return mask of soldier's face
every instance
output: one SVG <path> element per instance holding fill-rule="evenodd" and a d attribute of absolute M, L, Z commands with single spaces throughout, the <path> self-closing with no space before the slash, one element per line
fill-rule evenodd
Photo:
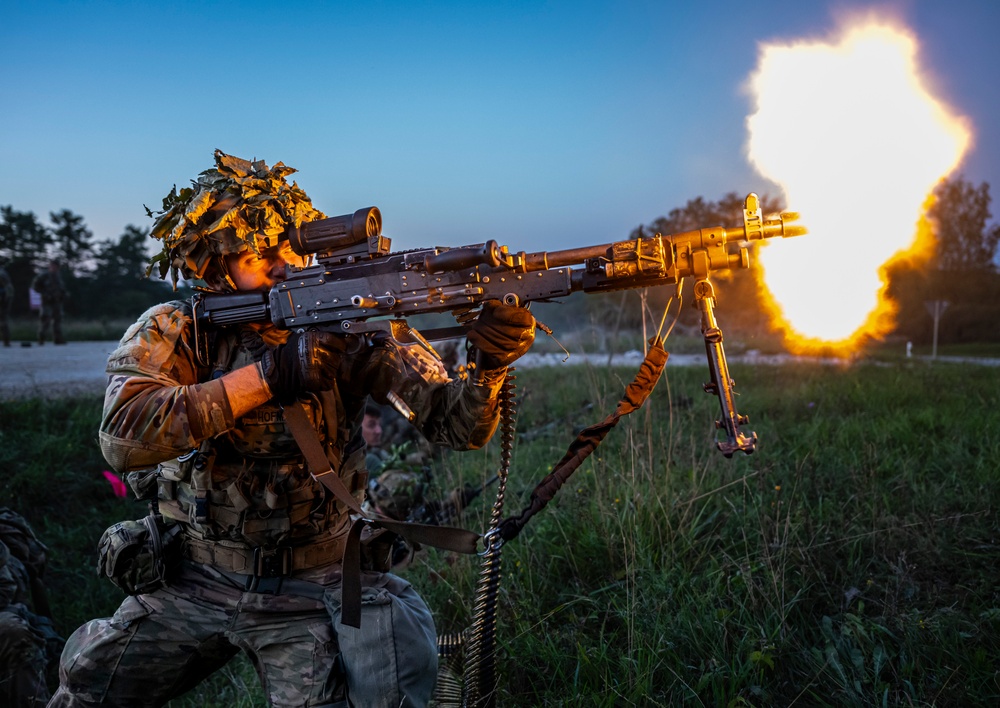
<path fill-rule="evenodd" d="M 380 418 L 366 414 L 364 417 L 362 425 L 362 436 L 369 447 L 378 447 L 381 443 L 382 430 Z"/>
<path fill-rule="evenodd" d="M 235 254 L 227 254 L 224 258 L 229 274 L 239 291 L 266 291 L 286 278 L 286 265 L 304 266 L 303 258 L 293 252 L 287 241 L 273 247 L 262 249 L 259 256 L 250 250 Z"/>

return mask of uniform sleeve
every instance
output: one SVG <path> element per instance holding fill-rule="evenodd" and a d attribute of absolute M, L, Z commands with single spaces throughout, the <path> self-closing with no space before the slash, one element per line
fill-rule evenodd
<path fill-rule="evenodd" d="M 400 397 L 415 414 L 413 423 L 432 444 L 459 450 L 478 449 L 487 443 L 492 436 L 499 422 L 498 394 L 507 369 L 501 369 L 487 373 L 475 384 L 468 379 L 452 379 L 426 375 L 426 368 L 414 363 L 409 356 L 406 347 L 396 346 L 388 339 L 376 344 L 355 362 L 348 377 L 348 384 L 358 396 L 370 395 L 377 402 L 385 404 L 390 391 Z"/>
<path fill-rule="evenodd" d="M 106 392 L 100 434 L 102 452 L 111 466 L 120 472 L 148 467 L 176 457 L 198 446 L 200 442 L 234 427 L 233 414 L 221 380 L 201 382 L 192 341 L 192 323 L 189 304 L 174 301 L 148 310 L 127 332 L 118 347 L 109 358 L 107 369 L 109 383 Z"/>
<path fill-rule="evenodd" d="M 12 557 L 6 545 L 0 540 L 0 610 L 4 610 L 11 604 L 18 601 L 18 584 L 11 567 L 11 563 Z"/>

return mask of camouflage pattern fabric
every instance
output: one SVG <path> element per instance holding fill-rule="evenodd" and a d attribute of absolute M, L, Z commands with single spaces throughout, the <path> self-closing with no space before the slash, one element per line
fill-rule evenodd
<path fill-rule="evenodd" d="M 252 658 L 272 705 L 334 706 L 344 699 L 357 706 L 424 705 L 429 700 L 436 674 L 435 632 L 429 611 L 409 585 L 392 574 L 365 573 L 361 629 L 340 625 L 340 564 L 336 560 L 266 581 L 266 592 L 247 592 L 249 576 L 186 560 L 179 578 L 153 592 L 127 598 L 113 618 L 90 621 L 71 637 L 62 658 L 59 689 L 52 706 L 116 705 L 133 706 L 158 705 L 199 683 L 242 648 Z M 213 365 L 198 364 L 189 302 L 175 302 L 151 308 L 125 335 L 110 359 L 100 442 L 106 458 L 116 470 L 148 477 L 147 469 L 156 466 L 159 512 L 179 525 L 189 543 L 245 548 L 310 547 L 344 532 L 351 521 L 342 506 L 310 477 L 277 404 L 267 404 L 235 420 L 221 379 L 213 376 L 258 361 L 265 347 L 284 340 L 286 333 L 269 326 L 246 326 L 217 338 Z M 364 443 L 359 429 L 368 395 L 383 404 L 389 391 L 399 392 L 417 415 L 415 423 L 434 443 L 465 450 L 485 444 L 499 422 L 496 396 L 504 372 L 486 376 L 482 383 L 415 380 L 393 346 L 380 342 L 345 358 L 332 390 L 301 397 L 331 463 L 347 484 L 364 483 Z"/>
<path fill-rule="evenodd" d="M 392 518 L 400 520 L 407 520 L 412 510 L 424 500 L 424 485 L 420 474 L 396 469 L 383 472 L 369 487 L 371 500 L 378 511 Z"/>
<path fill-rule="evenodd" d="M 112 618 L 91 621 L 71 636 L 64 651 L 59 688 L 49 705 L 55 708 L 102 705 L 135 708 L 161 705 L 225 665 L 241 649 L 247 652 L 259 675 L 270 706 L 348 706 L 414 706 L 426 704 L 432 692 L 437 663 L 434 629 L 429 611 L 408 582 L 389 574 L 367 574 L 363 598 L 361 631 L 340 625 L 339 570 L 328 571 L 309 580 L 290 581 L 288 590 L 278 595 L 248 592 L 242 589 L 239 576 L 188 564 L 169 589 L 126 599 Z"/>
<path fill-rule="evenodd" d="M 49 619 L 36 613 L 38 609 L 33 603 L 33 579 L 40 580 L 45 564 L 45 547 L 39 542 L 23 517 L 7 508 L 0 507 L 0 706 L 44 706 L 49 696 L 46 680 L 47 667 L 56 660 L 63 643 L 55 632 Z"/>

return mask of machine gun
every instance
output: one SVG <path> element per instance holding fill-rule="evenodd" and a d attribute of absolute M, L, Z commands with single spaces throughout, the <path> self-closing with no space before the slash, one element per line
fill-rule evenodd
<path fill-rule="evenodd" d="M 745 434 L 740 428 L 749 418 L 737 412 L 720 330 L 714 314 L 715 294 L 709 276 L 714 271 L 749 267 L 748 245 L 767 238 L 806 234 L 806 229 L 789 224 L 799 216 L 791 211 L 764 219 L 757 194 L 749 194 L 744 203 L 742 227 L 711 227 L 670 235 L 659 235 L 608 244 L 549 252 L 515 253 L 494 241 L 455 248 L 439 247 L 391 253 L 390 240 L 382 234 L 382 217 L 376 206 L 290 228 L 287 233 L 291 248 L 302 257 L 316 256 L 314 264 L 301 268 L 289 267 L 288 277 L 267 292 L 199 293 L 194 302 L 196 326 L 202 328 L 268 321 L 284 329 L 321 328 L 328 331 L 371 337 L 384 332 L 401 342 L 424 341 L 406 322 L 407 316 L 445 312 L 455 313 L 459 325 L 423 333 L 427 340 L 463 336 L 474 309 L 488 299 L 515 306 L 561 298 L 575 292 L 605 292 L 680 283 L 684 278 L 695 278 L 694 297 L 701 314 L 701 325 L 712 379 L 704 390 L 718 397 L 722 414 L 716 425 L 727 437 L 716 445 L 729 458 L 737 449 L 749 455 L 756 447 L 756 433 Z"/>

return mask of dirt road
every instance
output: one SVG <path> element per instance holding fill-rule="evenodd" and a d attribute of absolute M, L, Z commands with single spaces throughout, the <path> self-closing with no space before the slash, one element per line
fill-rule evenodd
<path fill-rule="evenodd" d="M 34 397 L 52 398 L 73 395 L 102 395 L 106 384 L 105 365 L 108 357 L 117 345 L 116 341 L 70 342 L 65 345 L 55 346 L 50 343 L 43 346 L 19 347 L 16 342 L 9 348 L 0 347 L 0 400 Z M 524 369 L 542 366 L 590 364 L 603 367 L 610 362 L 607 354 L 574 354 L 563 364 L 564 354 L 529 353 L 517 362 L 516 366 Z M 729 357 L 730 363 L 738 362 L 761 365 L 786 364 L 792 357 L 785 355 L 754 356 L 753 353 Z M 669 356 L 668 366 L 706 366 L 705 355 L 677 354 Z M 619 366 L 637 367 L 642 362 L 642 355 L 637 351 L 613 356 L 610 363 Z M 1000 365 L 999 359 L 970 359 L 939 357 L 938 361 L 956 363 L 970 363 L 995 366 Z M 813 362 L 835 365 L 845 365 L 841 360 L 808 359 Z"/>
<path fill-rule="evenodd" d="M 118 346 L 116 341 L 70 342 L 65 345 L 55 346 L 50 343 L 43 346 L 20 347 L 16 341 L 11 348 L 0 348 L 0 400 L 33 397 L 51 398 L 72 395 L 102 394 L 106 384 L 105 367 L 108 356 Z M 565 355 L 531 353 L 521 359 L 516 365 L 522 369 L 562 364 Z M 587 362 L 597 365 L 607 365 L 608 355 L 574 354 L 566 364 L 580 364 Z M 613 356 L 613 365 L 637 366 L 643 359 L 638 351 Z M 696 364 L 705 362 L 703 356 L 678 356 L 670 357 L 670 365 Z"/>
<path fill-rule="evenodd" d="M 58 346 L 48 343 L 43 346 L 20 347 L 15 341 L 10 348 L 0 347 L 0 400 L 35 397 L 51 398 L 78 395 L 102 395 L 106 384 L 105 367 L 108 356 L 117 347 L 117 341 L 95 342 L 72 342 Z"/>

